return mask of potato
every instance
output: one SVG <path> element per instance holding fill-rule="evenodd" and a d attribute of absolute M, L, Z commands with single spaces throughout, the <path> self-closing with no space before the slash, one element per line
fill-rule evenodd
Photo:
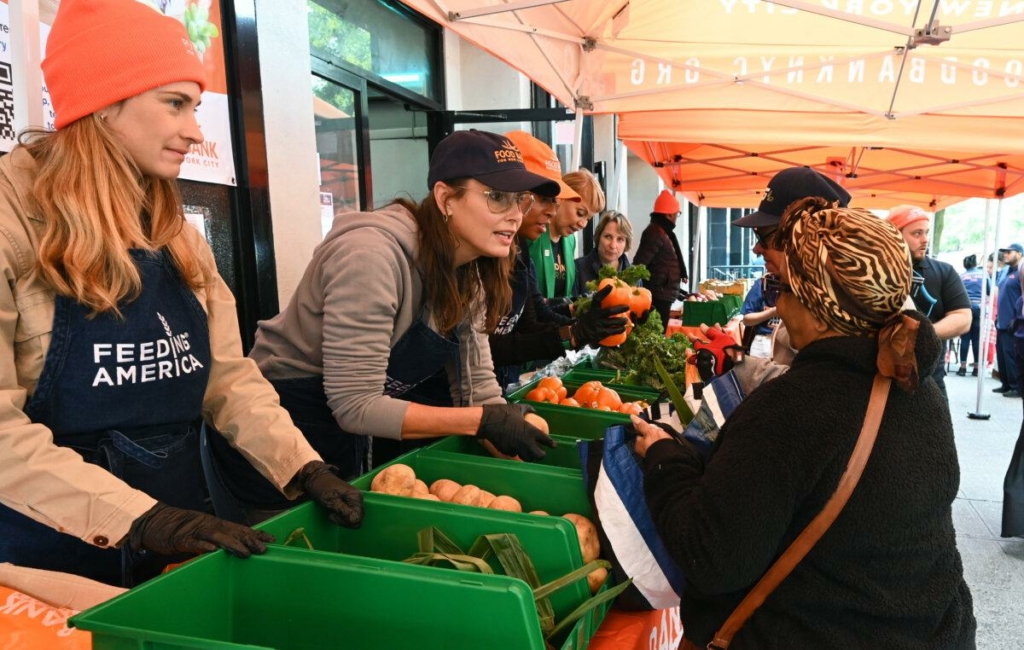
<path fill-rule="evenodd" d="M 488 504 L 496 498 L 496 495 L 488 491 L 481 489 L 476 505 L 480 507 L 488 507 Z"/>
<path fill-rule="evenodd" d="M 541 510 L 533 510 L 535 511 L 530 511 L 529 514 L 543 516 L 549 516 L 549 513 L 545 511 Z"/>
<path fill-rule="evenodd" d="M 430 486 L 429 492 L 433 495 L 437 496 L 440 501 L 450 502 L 455 494 L 462 486 L 455 482 L 448 479 L 439 479 Z"/>
<path fill-rule="evenodd" d="M 475 506 L 479 503 L 481 489 L 476 486 L 467 484 L 463 486 L 455 493 L 451 499 L 451 503 Z"/>
<path fill-rule="evenodd" d="M 402 464 L 395 464 L 385 468 L 376 475 L 371 484 L 371 491 L 401 496 L 411 496 L 416 479 L 414 470 L 409 466 Z"/>
<path fill-rule="evenodd" d="M 440 502 L 440 499 L 435 495 L 428 493 L 420 493 L 414 492 L 411 496 L 414 498 L 425 500 L 436 501 Z"/>
<path fill-rule="evenodd" d="M 567 513 L 562 516 L 572 522 L 576 528 L 583 557 L 584 564 L 597 559 L 600 552 L 600 545 L 596 528 L 592 522 L 581 515 L 573 513 Z"/>
<path fill-rule="evenodd" d="M 510 496 L 504 495 L 500 496 L 497 496 L 488 503 L 487 507 L 491 509 L 521 513 L 522 511 L 522 507 L 518 500 Z"/>
<path fill-rule="evenodd" d="M 608 576 L 608 570 L 604 568 L 600 568 L 588 574 L 587 579 L 590 590 L 592 594 L 598 591 Z"/>
<path fill-rule="evenodd" d="M 527 413 L 524 419 L 528 422 L 542 431 L 546 434 L 551 433 L 547 422 L 541 417 L 535 413 Z"/>
<path fill-rule="evenodd" d="M 412 494 L 416 496 L 430 494 L 429 489 L 425 483 L 421 479 L 416 479 L 413 487 Z"/>

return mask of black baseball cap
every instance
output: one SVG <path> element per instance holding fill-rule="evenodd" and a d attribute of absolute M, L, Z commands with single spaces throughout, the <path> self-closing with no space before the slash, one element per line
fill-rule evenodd
<path fill-rule="evenodd" d="M 510 139 L 504 136 L 481 130 L 465 130 L 455 132 L 443 139 L 436 147 L 430 162 L 428 177 L 428 189 L 432 189 L 437 182 L 463 178 L 472 178 L 494 189 L 511 192 L 531 191 L 544 197 L 556 197 L 561 190 L 558 183 L 543 176 L 527 171 L 520 151 Z"/>
<path fill-rule="evenodd" d="M 805 198 L 819 197 L 831 202 L 838 202 L 840 207 L 847 207 L 851 197 L 843 187 L 831 179 L 808 167 L 793 167 L 778 172 L 769 182 L 764 196 L 757 211 L 731 222 L 733 226 L 752 228 L 777 225 L 786 209 L 794 202 Z"/>

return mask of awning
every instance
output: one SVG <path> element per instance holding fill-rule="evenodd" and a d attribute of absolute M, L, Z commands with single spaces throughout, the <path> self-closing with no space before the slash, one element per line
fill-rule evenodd
<path fill-rule="evenodd" d="M 406 4 L 519 69 L 566 105 L 592 113 L 620 113 L 620 136 L 623 140 L 684 143 L 689 149 L 727 144 L 750 153 L 776 148 L 837 147 L 847 159 L 851 150 L 913 152 L 925 159 L 965 160 L 986 153 L 985 165 L 1004 165 L 1011 174 L 1006 186 L 967 169 L 948 185 L 898 187 L 936 206 L 964 196 L 1009 196 L 1024 148 L 1024 49 L 1024 0 L 934 0 L 780 0 L 774 3 L 749 0 L 515 0 L 403 0 Z M 922 165 L 922 177 L 950 179 L 947 167 Z M 896 178 L 875 173 L 864 176 L 886 183 L 880 190 L 893 191 Z M 859 191 L 867 185 L 859 175 L 845 181 Z M 761 189 L 766 178 L 750 177 Z"/>

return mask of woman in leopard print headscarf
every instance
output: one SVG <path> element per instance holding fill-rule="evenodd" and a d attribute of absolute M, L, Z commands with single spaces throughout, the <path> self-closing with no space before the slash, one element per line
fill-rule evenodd
<path fill-rule="evenodd" d="M 832 207 L 821 199 L 811 198 L 795 203 L 783 217 L 775 237 L 786 254 L 790 286 L 803 304 L 834 330 L 847 335 L 860 336 L 874 334 L 902 307 L 911 287 L 911 265 L 909 253 L 902 237 L 892 224 L 862 209 Z"/>
<path fill-rule="evenodd" d="M 957 454 L 947 403 L 930 375 L 942 347 L 932 325 L 921 313 L 900 310 L 910 288 L 910 257 L 899 233 L 888 223 L 863 210 L 835 208 L 811 199 L 792 206 L 783 217 L 773 245 L 785 254 L 780 281 L 773 286 L 779 311 L 798 352 L 788 372 L 766 383 L 745 398 L 727 418 L 706 461 L 690 444 L 680 443 L 659 428 L 635 418 L 636 451 L 645 457 L 644 490 L 651 516 L 668 552 L 687 575 L 679 612 L 686 623 L 684 649 L 708 646 L 741 599 L 827 503 L 844 473 L 859 435 L 876 374 L 893 378 L 899 387 L 890 389 L 872 454 L 849 501 L 827 532 L 735 634 L 734 648 L 852 648 L 885 647 L 973 650 L 976 626 L 950 511 L 959 485 Z"/>
<path fill-rule="evenodd" d="M 790 311 L 808 310 L 817 322 L 811 324 L 811 335 L 817 338 L 816 330 L 821 330 L 824 336 L 878 337 L 879 342 L 879 369 L 908 391 L 916 389 L 918 379 L 914 349 L 918 321 L 900 313 L 911 288 L 911 259 L 903 238 L 893 225 L 863 209 L 834 207 L 822 199 L 810 198 L 795 203 L 786 211 L 774 236 L 774 244 L 786 254 L 782 278 L 798 302 Z"/>

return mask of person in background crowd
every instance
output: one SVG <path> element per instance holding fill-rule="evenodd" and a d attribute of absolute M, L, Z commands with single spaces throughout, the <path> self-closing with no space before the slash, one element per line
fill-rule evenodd
<path fill-rule="evenodd" d="M 983 371 L 996 368 L 998 347 L 997 334 L 995 326 L 998 313 L 998 288 L 1000 272 L 1006 270 L 1005 265 L 995 263 L 995 253 L 991 253 L 986 257 L 985 274 L 992 285 L 993 298 L 991 300 L 991 313 L 986 322 L 981 325 L 988 330 L 988 344 L 986 357 L 988 365 Z M 998 371 L 993 371 L 993 377 L 998 379 Z M 997 267 L 995 274 L 993 272 L 993 267 Z"/>
<path fill-rule="evenodd" d="M 745 297 L 744 303 L 741 308 L 742 322 L 745 327 L 750 329 L 744 333 L 744 343 L 746 344 L 749 338 L 749 354 L 754 357 L 765 358 L 772 358 L 772 344 L 771 340 L 777 321 L 777 310 L 775 306 L 769 307 L 765 305 L 762 292 L 763 282 L 759 279 L 753 282 Z"/>
<path fill-rule="evenodd" d="M 549 146 L 524 131 L 513 131 L 505 134 L 522 153 L 526 169 L 557 183 L 560 190 L 558 197 L 535 195 L 531 209 L 525 213 L 517 235 L 517 256 L 512 278 L 512 310 L 499 321 L 489 340 L 496 376 L 504 391 L 511 384 L 518 381 L 523 364 L 530 361 L 554 359 L 564 355 L 567 346 L 573 349 L 596 344 L 605 337 L 623 331 L 626 319 L 615 315 L 628 311 L 624 306 L 589 310 L 574 320 L 550 310 L 538 289 L 533 262 L 528 253 L 529 244 L 546 234 L 548 225 L 558 211 L 560 202 L 582 202 L 580 195 L 561 179 L 559 160 Z"/>
<path fill-rule="evenodd" d="M 664 328 L 668 328 L 671 306 L 678 297 L 681 289 L 680 284 L 688 284 L 689 280 L 686 267 L 679 243 L 674 231 L 680 211 L 680 203 L 670 191 L 662 190 L 656 199 L 649 224 L 643 231 L 633 261 L 636 265 L 644 264 L 650 272 L 650 278 L 644 285 L 652 292 L 652 308 L 660 315 Z"/>
<path fill-rule="evenodd" d="M 977 377 L 980 358 L 980 334 L 981 318 L 980 313 L 983 294 L 987 295 L 991 294 L 991 285 L 983 270 L 977 266 L 977 259 L 975 255 L 970 255 L 965 257 L 963 262 L 965 270 L 960 276 L 971 303 L 971 312 L 972 316 L 970 330 L 961 336 L 959 353 L 960 359 L 960 366 L 957 372 L 957 376 L 966 376 L 967 370 L 967 362 L 969 349 L 973 348 L 974 354 L 974 369 L 971 374 Z"/>
<path fill-rule="evenodd" d="M 589 253 L 575 260 L 576 272 L 574 295 L 586 294 L 586 283 L 599 279 L 598 271 L 605 265 L 614 266 L 619 273 L 631 265 L 626 252 L 631 248 L 633 237 L 631 224 L 625 215 L 612 209 L 601 214 L 595 233 L 596 248 Z"/>
<path fill-rule="evenodd" d="M 929 318 L 940 340 L 946 341 L 969 331 L 971 323 L 971 302 L 963 283 L 954 268 L 949 264 L 927 256 L 929 237 L 929 215 L 923 209 L 910 205 L 900 205 L 890 209 L 888 219 L 900 232 L 909 249 L 913 266 L 913 282 L 910 295 L 918 310 Z M 946 374 L 945 363 L 939 362 L 933 367 L 933 377 L 945 397 L 946 391 L 944 380 Z"/>
<path fill-rule="evenodd" d="M 333 474 L 280 408 L 273 390 L 242 352 L 234 298 L 217 272 L 213 254 L 200 234 L 185 223 L 176 180 L 188 149 L 204 140 L 194 112 L 206 83 L 203 67 L 181 23 L 133 0 L 63 0 L 47 40 L 43 69 L 55 114 L 56 131 L 29 130 L 0 164 L 0 321 L 0 562 L 75 574 L 126 587 L 159 574 L 166 564 L 221 547 L 240 558 L 265 551 L 271 536 L 206 514 L 206 488 L 200 462 L 201 419 L 215 425 L 224 444 L 243 450 L 270 487 L 286 503 L 304 491 L 325 506 L 334 522 L 357 527 L 362 519 L 362 494 Z"/>
<path fill-rule="evenodd" d="M 1013 326 L 1016 315 L 1014 305 L 1021 294 L 1019 265 L 1024 253 L 1024 246 L 1018 243 L 1013 243 L 999 250 L 999 260 L 1006 265 L 1006 273 L 998 283 L 996 323 L 997 341 L 996 353 L 1001 385 L 992 390 L 1006 397 L 1020 397 L 1020 372 L 1016 359 Z"/>
<path fill-rule="evenodd" d="M 995 282 L 997 288 L 1010 270 L 1002 255 L 999 255 L 995 260 L 996 267 Z M 993 253 L 988 256 L 987 272 L 990 271 L 989 267 L 993 261 Z"/>
<path fill-rule="evenodd" d="M 511 309 L 510 273 L 515 259 L 514 240 L 524 213 L 530 211 L 534 195 L 555 196 L 560 190 L 558 184 L 525 169 L 521 153 L 507 137 L 473 130 L 454 132 L 439 143 L 431 159 L 427 184 L 429 195 L 418 205 L 401 199 L 376 212 L 340 214 L 323 242 L 317 247 L 291 301 L 280 315 L 259 323 L 252 356 L 314 448 L 349 477 L 365 472 L 370 436 L 374 436 L 372 463 L 380 465 L 408 449 L 404 442 L 417 442 L 448 435 L 474 436 L 491 443 L 501 453 L 531 461 L 540 459 L 554 442 L 524 418 L 531 408 L 506 404 L 494 375 L 487 335 Z M 217 507 L 249 521 L 262 519 L 287 506 L 230 448 L 211 446 L 219 481 L 210 487 Z"/>
<path fill-rule="evenodd" d="M 864 210 L 831 207 L 822 199 L 809 199 L 790 206 L 768 244 L 782 253 L 777 308 L 798 353 L 789 371 L 750 394 L 724 422 L 706 464 L 689 442 L 679 442 L 660 428 L 634 417 L 637 453 L 645 458 L 644 490 L 653 520 L 667 549 L 687 576 L 680 607 L 687 647 L 705 647 L 738 604 L 829 500 L 846 468 L 863 424 L 875 375 L 896 366 L 907 371 L 893 378 L 874 449 L 852 496 L 830 528 L 733 637 L 735 648 L 863 648 L 889 646 L 924 649 L 974 649 L 976 626 L 972 601 L 957 548 L 951 508 L 959 487 L 959 469 L 949 409 L 929 374 L 942 346 L 931 324 L 920 313 L 901 310 L 912 281 L 905 245 L 894 226 Z"/>
<path fill-rule="evenodd" d="M 538 287 L 554 309 L 567 316 L 575 283 L 576 267 L 574 263 L 576 247 L 576 233 L 584 228 L 594 215 L 605 208 L 605 196 L 595 176 L 585 168 L 563 176 L 563 181 L 582 198 L 581 202 L 561 201 L 556 214 L 549 224 L 547 237 L 541 236 L 529 244 L 529 252 L 536 268 Z"/>

